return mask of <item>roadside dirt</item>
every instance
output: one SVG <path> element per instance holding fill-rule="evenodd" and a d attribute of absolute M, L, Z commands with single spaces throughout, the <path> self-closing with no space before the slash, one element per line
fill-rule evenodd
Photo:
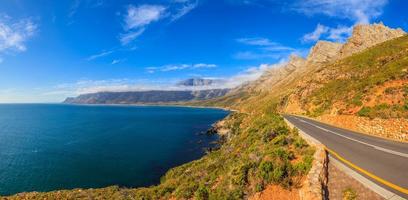
<path fill-rule="evenodd" d="M 300 200 L 299 192 L 297 189 L 287 190 L 277 185 L 268 185 L 264 191 L 257 193 L 253 196 L 248 199 L 250 200 Z"/>
<path fill-rule="evenodd" d="M 338 169 L 332 164 L 329 161 L 329 176 L 328 180 L 329 200 L 343 200 L 345 195 L 346 190 L 353 191 L 357 197 L 355 199 L 368 200 L 383 200 L 383 198 L 374 192 L 367 188 L 362 184 L 353 178 L 349 176 L 342 171 Z"/>

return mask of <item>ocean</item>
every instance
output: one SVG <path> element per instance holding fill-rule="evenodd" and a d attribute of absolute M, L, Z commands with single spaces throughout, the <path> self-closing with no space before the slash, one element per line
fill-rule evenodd
<path fill-rule="evenodd" d="M 38 191 L 48 191 L 61 189 L 84 188 L 97 188 L 115 185 L 123 187 L 132 187 L 147 186 L 159 183 L 160 178 L 168 169 L 202 157 L 205 153 L 204 149 L 212 145 L 218 139 L 216 135 L 209 136 L 204 133 L 212 124 L 228 115 L 228 111 L 217 109 L 162 106 L 98 106 L 51 104 L 0 104 L 0 195 L 9 195 L 21 192 Z"/>

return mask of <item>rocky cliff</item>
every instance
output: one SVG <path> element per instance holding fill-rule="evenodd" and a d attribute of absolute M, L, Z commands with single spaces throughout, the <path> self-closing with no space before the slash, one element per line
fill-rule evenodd
<path fill-rule="evenodd" d="M 375 45 L 386 41 L 392 39 L 402 36 L 406 34 L 403 30 L 399 28 L 397 29 L 393 29 L 386 26 L 382 23 L 376 23 L 378 24 L 364 25 L 359 25 L 355 26 L 353 30 L 352 35 L 342 47 L 339 53 L 339 57 L 342 58 L 352 55 Z"/>

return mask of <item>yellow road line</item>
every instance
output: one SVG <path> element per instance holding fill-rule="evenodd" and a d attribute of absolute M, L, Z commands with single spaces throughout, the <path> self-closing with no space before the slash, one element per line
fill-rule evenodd
<path fill-rule="evenodd" d="M 396 185 L 385 180 L 363 169 L 354 164 L 342 157 L 337 153 L 330 149 L 326 147 L 325 148 L 328 152 L 336 157 L 343 162 L 355 169 L 366 175 L 383 184 L 387 186 L 405 194 L 408 194 L 408 189 L 400 187 L 401 186 Z"/>

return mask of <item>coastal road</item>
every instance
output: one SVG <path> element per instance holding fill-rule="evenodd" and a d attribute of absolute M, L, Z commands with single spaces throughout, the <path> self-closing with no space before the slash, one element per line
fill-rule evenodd
<path fill-rule="evenodd" d="M 329 149 L 335 152 L 340 156 L 356 166 L 379 178 L 372 178 L 359 170 L 353 169 L 356 172 L 380 186 L 408 200 L 408 143 L 397 142 L 367 135 L 336 127 L 310 119 L 302 117 L 290 115 L 283 115 L 286 119 L 299 129 L 320 142 Z"/>

